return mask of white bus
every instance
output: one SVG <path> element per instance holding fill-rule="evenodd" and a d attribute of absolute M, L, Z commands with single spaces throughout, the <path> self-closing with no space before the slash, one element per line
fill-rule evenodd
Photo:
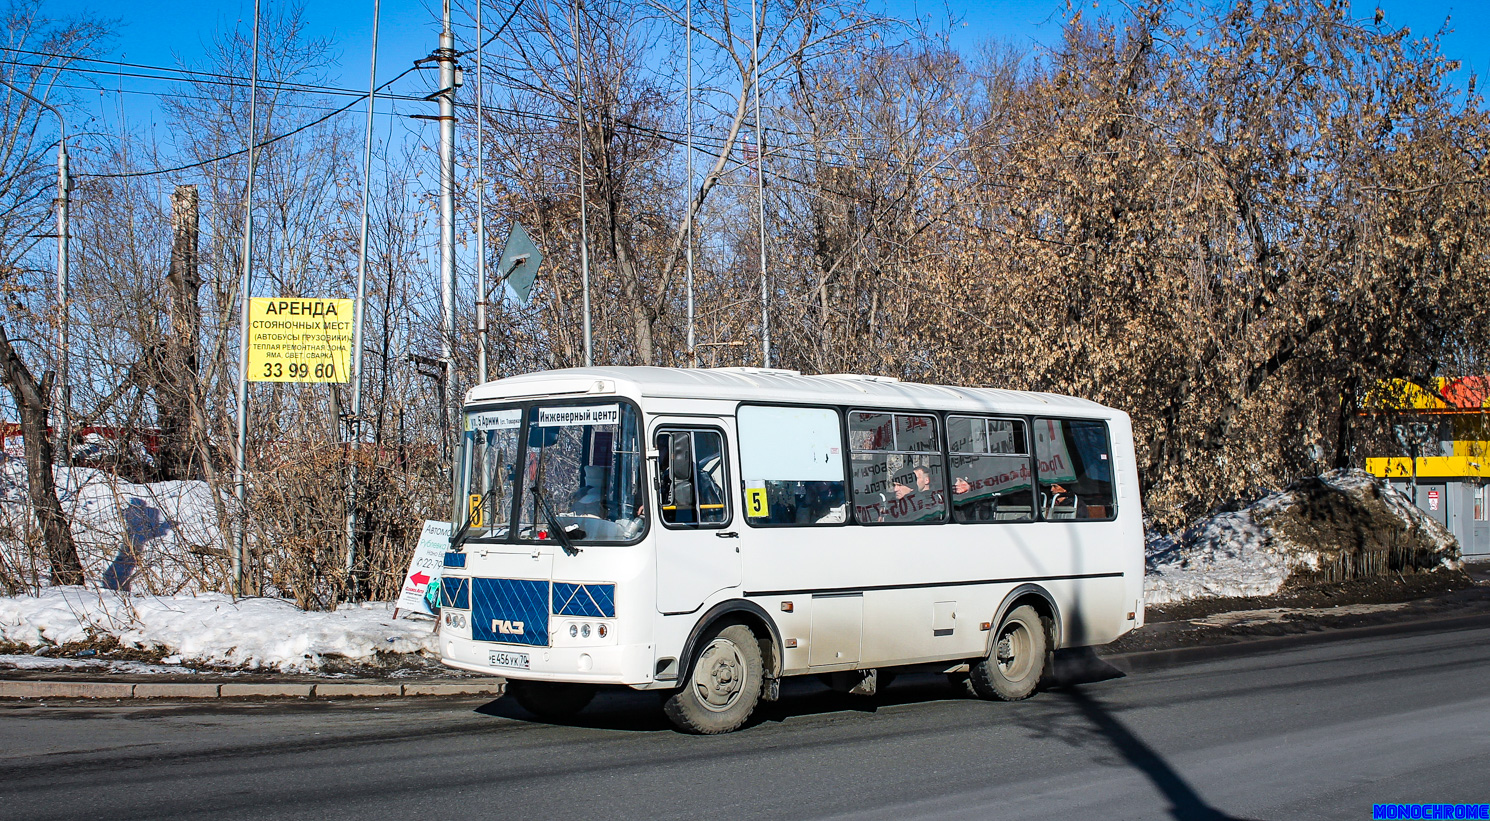
<path fill-rule="evenodd" d="M 1103 644 L 1142 624 L 1143 531 L 1131 426 L 1127 414 L 1085 400 L 1049 394 L 904 383 L 892 378 L 745 368 L 681 369 L 633 367 L 570 369 L 531 374 L 483 384 L 468 391 L 456 480 L 455 528 L 443 568 L 440 645 L 447 666 L 506 677 L 508 691 L 526 710 L 553 719 L 582 709 L 602 685 L 662 691 L 666 715 L 682 730 L 710 734 L 738 728 L 761 700 L 777 699 L 783 677 L 819 673 L 840 688 L 868 695 L 904 669 L 945 671 L 979 697 L 1012 701 L 1032 695 L 1054 648 Z"/>

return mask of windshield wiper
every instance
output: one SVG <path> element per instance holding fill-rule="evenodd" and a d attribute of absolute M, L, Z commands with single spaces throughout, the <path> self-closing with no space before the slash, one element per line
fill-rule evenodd
<path fill-rule="evenodd" d="M 465 522 L 450 540 L 451 550 L 459 552 L 462 540 L 466 533 L 473 527 L 474 513 L 485 509 L 486 502 L 492 493 L 497 490 L 497 486 L 493 486 L 481 495 L 473 511 L 468 512 L 468 517 Z"/>
<path fill-rule="evenodd" d="M 569 530 L 560 524 L 544 496 L 539 492 L 539 488 L 535 485 L 530 488 L 542 510 L 551 530 L 565 551 L 569 555 L 576 555 L 581 551 L 570 540 L 571 536 L 578 539 L 583 539 L 586 535 L 585 531 L 577 524 L 569 525 L 573 530 Z"/>

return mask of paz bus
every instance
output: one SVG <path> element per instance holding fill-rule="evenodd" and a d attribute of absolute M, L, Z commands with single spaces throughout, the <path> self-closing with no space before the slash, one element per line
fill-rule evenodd
<path fill-rule="evenodd" d="M 440 590 L 442 661 L 453 668 L 504 676 L 509 696 L 540 717 L 559 718 L 582 710 L 602 686 L 660 691 L 667 716 L 684 732 L 717 733 L 738 729 L 761 701 L 775 700 L 787 676 L 819 675 L 839 689 L 872 695 L 898 672 L 943 671 L 975 697 L 1012 701 L 1033 695 L 1055 648 L 1104 644 L 1143 624 L 1143 532 L 1131 425 L 1126 413 L 1077 398 L 1040 393 L 908 383 L 887 377 L 844 374 L 809 376 L 778 369 L 617 367 L 556 370 L 508 378 L 473 387 L 467 394 L 455 478 L 454 526 Z"/>

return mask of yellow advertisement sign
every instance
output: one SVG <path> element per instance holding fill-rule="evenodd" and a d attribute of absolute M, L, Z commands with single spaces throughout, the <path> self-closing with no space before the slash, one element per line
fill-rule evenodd
<path fill-rule="evenodd" d="M 276 382 L 349 382 L 353 323 L 353 299 L 251 298 L 250 305 L 248 347 L 248 380 Z"/>

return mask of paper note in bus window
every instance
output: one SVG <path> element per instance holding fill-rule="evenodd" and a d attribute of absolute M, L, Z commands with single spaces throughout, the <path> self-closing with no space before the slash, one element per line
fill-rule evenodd
<path fill-rule="evenodd" d="M 953 517 L 957 522 L 1009 522 L 1030 521 L 1034 518 L 1033 483 L 1024 420 L 960 416 L 949 416 L 947 422 L 949 441 L 949 462 L 952 485 Z"/>
<path fill-rule="evenodd" d="M 1034 426 L 1035 453 L 1037 464 L 1038 495 L 1041 517 L 1048 520 L 1108 519 L 1115 516 L 1112 452 L 1106 424 L 1102 421 L 1037 419 Z"/>
<path fill-rule="evenodd" d="M 903 414 L 852 410 L 849 414 L 852 481 L 856 519 L 862 523 L 920 523 L 939 522 L 945 519 L 945 490 L 936 416 L 926 414 Z"/>
<path fill-rule="evenodd" d="M 514 489 L 519 430 L 522 423 L 522 411 L 518 409 L 497 409 L 468 412 L 465 417 L 461 479 L 464 489 L 457 499 L 465 501 L 456 512 L 456 526 L 469 521 L 472 537 L 504 537 L 507 533 Z"/>
<path fill-rule="evenodd" d="M 741 478 L 745 491 L 747 521 L 754 525 L 784 525 L 807 526 L 843 523 L 848 518 L 839 417 L 833 409 L 792 407 L 742 406 L 737 415 L 741 460 Z"/>

